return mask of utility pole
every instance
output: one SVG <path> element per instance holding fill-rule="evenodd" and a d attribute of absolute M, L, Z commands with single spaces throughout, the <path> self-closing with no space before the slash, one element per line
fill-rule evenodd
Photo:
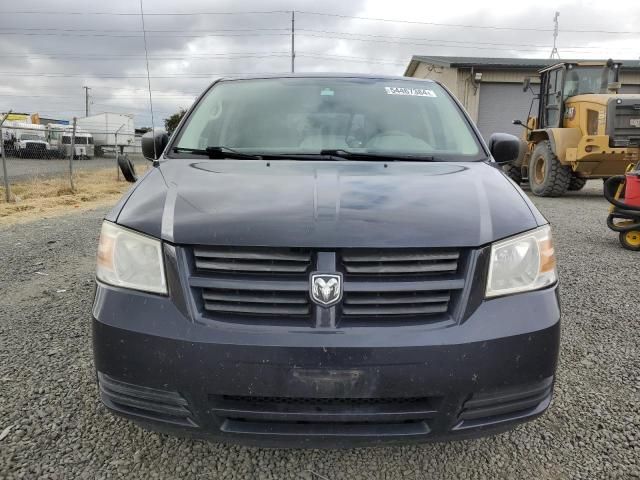
<path fill-rule="evenodd" d="M 83 87 L 85 90 L 85 116 L 88 117 L 89 115 L 89 93 L 90 87 L 86 86 Z"/>
<path fill-rule="evenodd" d="M 291 73 L 295 73 L 295 10 L 292 10 L 291 13 Z"/>
<path fill-rule="evenodd" d="M 553 48 L 550 57 L 550 59 L 556 58 L 560 59 L 560 56 L 557 48 L 558 26 L 558 18 L 560 14 L 557 10 L 554 16 L 554 31 Z"/>
<path fill-rule="evenodd" d="M 5 198 L 7 203 L 9 203 L 11 199 L 10 185 L 7 171 L 6 162 L 6 156 L 4 148 L 4 135 L 3 131 L 2 126 L 12 111 L 10 109 L 0 121 L 0 154 L 2 158 L 3 174 L 4 185 L 5 191 Z"/>
<path fill-rule="evenodd" d="M 70 187 L 72 192 L 75 193 L 75 186 L 73 176 L 73 161 L 75 154 L 75 138 L 76 134 L 77 118 L 73 116 L 73 126 L 71 142 L 71 149 L 69 159 L 69 173 Z"/>

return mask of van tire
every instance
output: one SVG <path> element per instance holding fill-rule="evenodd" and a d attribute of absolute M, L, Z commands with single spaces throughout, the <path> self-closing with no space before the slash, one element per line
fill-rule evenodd
<path fill-rule="evenodd" d="M 568 190 L 571 191 L 578 191 L 582 189 L 586 185 L 587 179 L 581 178 L 574 175 L 572 175 L 569 185 Z"/>
<path fill-rule="evenodd" d="M 522 182 L 522 175 L 520 167 L 512 164 L 507 164 L 502 167 L 505 174 L 518 185 Z"/>
<path fill-rule="evenodd" d="M 572 173 L 569 167 L 562 165 L 552 149 L 549 140 L 540 142 L 536 145 L 530 158 L 529 169 L 529 182 L 531 191 L 537 196 L 546 197 L 558 197 L 563 195 L 568 190 L 572 177 Z"/>

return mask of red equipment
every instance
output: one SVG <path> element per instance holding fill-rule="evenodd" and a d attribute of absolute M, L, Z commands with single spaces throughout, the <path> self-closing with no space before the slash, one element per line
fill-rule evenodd
<path fill-rule="evenodd" d="M 634 207 L 640 207 L 640 170 L 634 170 L 626 174 L 625 187 L 624 202 L 627 206 Z"/>
<path fill-rule="evenodd" d="M 607 225 L 612 230 L 619 233 L 619 238 L 620 242 L 624 248 L 635 251 L 640 251 L 640 161 L 634 169 L 629 169 L 625 175 L 611 177 L 604 183 L 604 197 L 613 205 L 607 220 Z"/>

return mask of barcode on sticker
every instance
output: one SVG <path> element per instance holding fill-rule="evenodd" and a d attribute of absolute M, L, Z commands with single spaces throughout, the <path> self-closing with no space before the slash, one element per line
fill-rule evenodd
<path fill-rule="evenodd" d="M 396 87 L 385 87 L 385 90 L 388 95 L 400 95 L 409 96 L 432 97 L 436 97 L 434 90 L 416 88 Z"/>

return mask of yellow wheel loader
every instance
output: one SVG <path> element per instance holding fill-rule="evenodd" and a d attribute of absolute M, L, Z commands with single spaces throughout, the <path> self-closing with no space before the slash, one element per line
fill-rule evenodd
<path fill-rule="evenodd" d="M 623 174 L 629 164 L 638 163 L 640 148 L 640 94 L 618 94 L 620 64 L 610 60 L 605 63 L 601 62 L 558 63 L 540 71 L 540 93 L 534 95 L 526 125 L 518 119 L 512 123 L 525 127 L 524 138 L 527 146 L 518 160 L 504 167 L 507 174 L 518 183 L 528 179 L 531 191 L 538 196 L 550 197 L 561 196 L 568 190 L 580 190 L 588 179 L 609 177 Z M 531 90 L 531 78 L 524 78 L 523 91 Z"/>

